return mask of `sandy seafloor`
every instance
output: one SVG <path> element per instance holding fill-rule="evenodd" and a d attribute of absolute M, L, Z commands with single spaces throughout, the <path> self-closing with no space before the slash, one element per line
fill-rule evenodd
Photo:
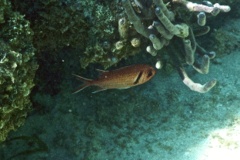
<path fill-rule="evenodd" d="M 206 75 L 199 74 L 190 67 L 185 68 L 190 76 L 196 82 L 204 83 L 215 78 L 218 82 L 216 86 L 209 92 L 205 94 L 196 93 L 190 90 L 182 83 L 177 73 L 167 74 L 159 70 L 154 78 L 149 82 L 143 85 L 125 90 L 110 90 L 93 94 L 90 92 L 95 88 L 89 88 L 77 94 L 72 95 L 71 92 L 80 82 L 73 80 L 74 78 L 70 76 L 65 79 L 61 85 L 63 89 L 55 96 L 36 94 L 35 98 L 41 105 L 45 107 L 46 112 L 42 113 L 35 111 L 29 115 L 24 126 L 20 127 L 16 132 L 10 132 L 9 139 L 19 137 L 2 145 L 0 154 L 2 159 L 7 159 L 12 156 L 16 156 L 11 159 L 22 160 L 34 159 L 37 160 L 240 160 L 240 154 L 240 52 L 240 48 L 226 55 L 217 58 L 211 63 L 210 72 Z"/>

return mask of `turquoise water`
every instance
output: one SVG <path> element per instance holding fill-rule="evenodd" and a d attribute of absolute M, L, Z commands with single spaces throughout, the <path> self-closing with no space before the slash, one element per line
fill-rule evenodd
<path fill-rule="evenodd" d="M 27 118 L 25 124 L 16 131 L 10 132 L 8 138 L 0 147 L 0 159 L 28 160 L 32 159 L 41 160 L 159 160 L 211 160 L 215 159 L 222 160 L 237 160 L 240 156 L 240 83 L 239 77 L 240 69 L 240 50 L 239 46 L 240 38 L 240 19 L 229 19 L 219 28 L 226 36 L 232 38 L 222 41 L 227 43 L 231 40 L 236 44 L 235 48 L 211 61 L 210 70 L 208 74 L 204 75 L 196 73 L 190 65 L 185 67 L 191 79 L 202 84 L 213 79 L 217 79 L 217 85 L 207 93 L 203 94 L 192 91 L 182 83 L 181 79 L 175 70 L 170 73 L 163 70 L 158 70 L 154 78 L 145 84 L 135 87 L 123 90 L 108 90 L 94 94 L 90 93 L 96 89 L 92 87 L 87 88 L 76 94 L 70 94 L 81 82 L 77 81 L 71 74 L 76 72 L 78 65 L 68 66 L 75 60 L 69 55 L 74 54 L 74 51 L 64 49 L 60 51 L 61 67 L 62 72 L 61 81 L 54 81 L 44 87 L 45 91 L 37 92 L 35 90 L 32 96 L 33 106 L 33 110 Z M 90 69 L 82 72 L 84 76 L 91 78 L 97 74 L 93 66 Z M 130 58 L 122 63 L 140 63 L 139 59 L 146 56 L 139 55 Z M 145 62 L 154 65 L 155 61 L 151 58 Z M 54 87 L 58 85 L 58 89 L 51 88 L 51 83 Z"/>
<path fill-rule="evenodd" d="M 43 113 L 35 111 L 29 115 L 25 124 L 15 132 L 11 132 L 10 137 L 29 136 L 27 140 L 21 139 L 6 143 L 2 148 L 6 157 L 37 148 L 41 148 L 45 150 L 27 155 L 22 155 L 15 159 L 27 158 L 32 159 L 93 159 L 97 160 L 108 159 L 150 159 L 154 160 L 161 159 L 179 159 L 200 160 L 225 159 L 229 158 L 233 160 L 239 158 L 240 142 L 239 136 L 240 124 L 240 93 L 239 95 L 240 82 L 238 78 L 239 68 L 239 64 L 238 60 L 240 57 L 239 51 L 235 51 L 228 55 L 221 58 L 222 64 L 211 65 L 211 70 L 208 76 L 196 75 L 191 76 L 193 79 L 203 82 L 214 77 L 218 80 L 218 84 L 209 93 L 203 94 L 192 92 L 179 80 L 177 73 L 167 76 L 159 72 L 153 80 L 141 86 L 124 90 L 110 90 L 93 94 L 91 92 L 91 88 L 85 90 L 75 95 L 70 94 L 71 89 L 62 91 L 55 96 L 36 94 L 39 103 L 44 106 Z M 38 144 L 34 138 L 36 135 L 46 146 Z M 66 80 L 62 85 L 70 85 Z"/>

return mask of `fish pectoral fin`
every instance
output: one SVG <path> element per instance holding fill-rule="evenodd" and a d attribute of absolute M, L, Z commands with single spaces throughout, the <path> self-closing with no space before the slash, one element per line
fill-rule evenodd
<path fill-rule="evenodd" d="M 108 89 L 102 88 L 100 88 L 96 90 L 91 93 L 97 93 Z"/>

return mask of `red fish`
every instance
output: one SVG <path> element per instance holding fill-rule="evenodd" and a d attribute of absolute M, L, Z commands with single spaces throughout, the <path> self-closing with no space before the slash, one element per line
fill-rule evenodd
<path fill-rule="evenodd" d="M 93 80 L 82 77 L 74 74 L 78 79 L 84 82 L 77 90 L 72 93 L 76 93 L 81 91 L 85 88 L 91 86 L 96 86 L 100 88 L 92 93 L 94 93 L 105 90 L 110 89 L 125 89 L 142 84 L 148 81 L 154 76 L 156 72 L 153 67 L 143 64 L 136 64 L 138 65 L 133 65 L 124 67 L 114 70 L 110 71 L 98 70 L 101 74 L 98 79 Z"/>

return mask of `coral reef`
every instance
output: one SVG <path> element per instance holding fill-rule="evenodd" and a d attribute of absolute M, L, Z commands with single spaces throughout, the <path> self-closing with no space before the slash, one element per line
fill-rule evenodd
<path fill-rule="evenodd" d="M 131 39 L 139 37 L 129 37 L 129 30 L 121 32 L 118 28 L 118 22 L 124 12 L 118 0 L 106 2 L 98 2 L 97 0 L 85 1 L 71 0 L 65 1 L 45 0 L 25 1 L 27 0 L 19 2 L 14 0 L 15 9 L 26 15 L 26 17 L 31 23 L 32 28 L 34 32 L 34 44 L 40 56 L 41 52 L 49 52 L 50 54 L 54 54 L 64 47 L 69 47 L 77 49 L 78 54 L 75 58 L 80 60 L 80 64 L 82 68 L 86 68 L 91 63 L 96 63 L 101 64 L 105 69 L 117 63 L 122 59 L 139 52 L 140 50 L 138 43 L 140 42 L 135 39 L 131 44 Z M 124 26 L 128 25 L 128 21 L 124 21 Z"/>
<path fill-rule="evenodd" d="M 193 82 L 188 76 L 184 69 L 182 64 L 185 63 L 192 66 L 195 70 L 202 74 L 208 73 L 209 69 L 210 59 L 213 59 L 215 57 L 216 53 L 212 51 L 207 51 L 203 48 L 196 42 L 195 35 L 201 35 L 206 34 L 210 29 L 206 26 L 205 28 L 206 20 L 206 13 L 210 13 L 212 16 L 216 16 L 221 12 L 230 12 L 230 7 L 226 5 L 221 5 L 218 3 L 213 4 L 208 1 L 204 1 L 200 4 L 185 0 L 173 0 L 166 4 L 161 0 L 143 1 L 145 0 L 135 0 L 132 4 L 130 0 L 122 0 L 122 2 L 129 20 L 133 25 L 136 31 L 143 36 L 151 41 L 152 44 L 147 46 L 146 51 L 155 57 L 159 52 L 159 51 L 173 41 L 172 47 L 184 48 L 183 52 L 182 50 L 175 49 L 175 54 L 170 55 L 170 58 L 173 59 L 173 64 L 179 72 L 184 84 L 192 90 L 197 92 L 204 93 L 210 90 L 216 84 L 216 80 L 209 81 L 203 85 Z M 186 11 L 194 12 L 198 12 L 196 20 L 199 27 L 204 27 L 194 32 L 192 28 L 195 26 L 191 24 L 189 19 L 185 17 Z M 173 40 L 178 38 L 182 41 Z M 183 7 L 185 11 L 180 10 Z M 160 61 L 158 61 L 157 64 L 159 66 Z M 180 44 L 183 47 L 179 47 Z M 197 56 L 194 54 L 197 53 Z"/>
<path fill-rule="evenodd" d="M 33 33 L 30 27 L 29 21 L 25 20 L 24 16 L 17 12 L 13 12 L 11 9 L 11 4 L 7 1 L 1 1 L 0 30 L 1 37 L 0 42 L 1 47 L 0 50 L 0 100 L 1 104 L 0 109 L 0 142 L 5 140 L 10 130 L 16 130 L 19 126 L 23 125 L 25 119 L 31 107 L 31 103 L 29 99 L 29 95 L 33 86 L 34 86 L 33 79 L 35 75 L 35 72 L 38 66 L 34 58 L 34 48 L 32 42 Z"/>
<path fill-rule="evenodd" d="M 44 0 L 29 1 L 25 0 L 23 1 L 14 1 L 14 9 L 24 14 L 31 23 L 32 28 L 34 32 L 34 44 L 40 56 L 43 51 L 51 54 L 55 54 L 61 49 L 65 47 L 75 48 L 78 53 L 75 59 L 79 59 L 82 68 L 86 68 L 90 63 L 101 64 L 105 69 L 117 63 L 122 59 L 141 52 L 143 49 L 145 50 L 148 39 L 142 38 L 142 34 L 138 34 L 132 24 L 132 19 L 129 21 L 124 12 L 125 8 L 119 0 L 109 1 L 100 1 L 94 0 L 88 1 L 66 0 L 68 1 Z M 194 2 L 184 1 L 174 1 L 166 0 L 161 3 L 169 4 L 165 7 L 165 11 L 167 8 L 172 17 L 171 22 L 178 23 L 178 27 L 185 29 L 185 34 L 188 34 L 187 27 L 194 27 L 193 18 L 200 17 L 195 22 L 201 23 L 202 27 L 207 22 L 205 12 L 210 12 L 215 7 L 209 7 L 202 12 L 197 16 L 192 12 L 189 13 L 188 10 L 193 10 L 194 5 L 201 6 Z M 145 22 L 152 22 L 154 14 L 153 11 L 152 1 L 138 1 L 133 1 L 135 6 L 132 7 L 140 18 L 139 19 Z M 214 11 L 212 14 L 218 14 L 218 11 L 225 9 L 221 6 L 214 6 L 220 8 Z M 149 53 L 156 54 L 152 48 L 148 48 Z M 165 38 L 171 39 L 175 36 L 171 35 Z M 188 9 L 178 6 L 188 6 Z M 166 33 L 162 33 L 160 34 L 167 36 Z M 148 5 L 148 9 L 143 5 Z M 199 12 L 202 9 L 198 7 Z M 187 4 L 183 4 L 186 2 L 190 2 Z M 159 24 L 155 24 L 160 28 Z M 184 21 L 184 24 L 179 23 Z M 144 2 L 146 4 L 140 4 Z M 211 5 L 210 3 L 206 5 Z"/>

